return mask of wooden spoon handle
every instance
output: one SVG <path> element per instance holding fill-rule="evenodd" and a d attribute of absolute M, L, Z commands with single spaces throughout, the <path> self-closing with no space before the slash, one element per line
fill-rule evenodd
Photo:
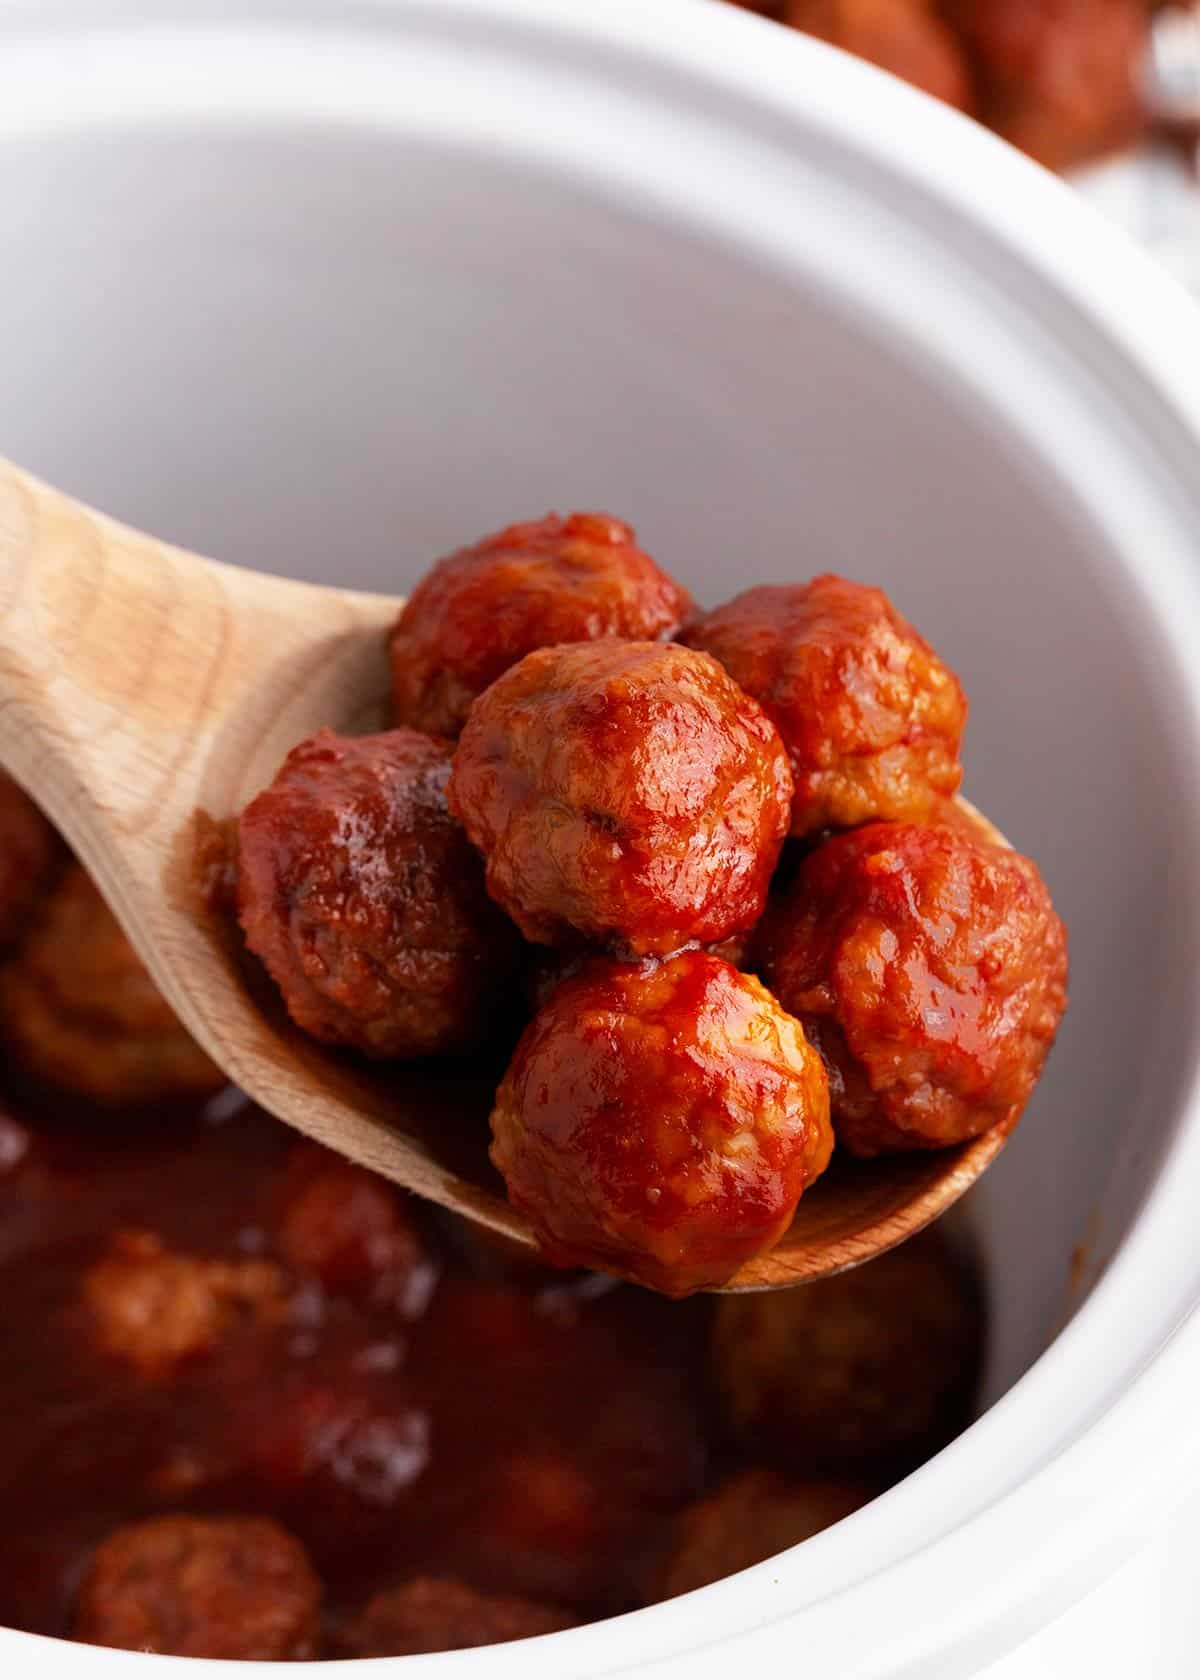
<path fill-rule="evenodd" d="M 0 462 L 0 762 L 30 788 L 90 865 L 102 867 L 102 853 L 181 818 L 194 804 L 215 743 L 225 757 L 240 750 L 244 770 L 248 747 L 287 707 L 288 691 L 315 679 L 330 655 L 330 634 L 379 627 L 395 613 L 394 603 L 285 581 L 210 562 L 127 528 L 43 485 L 11 464 Z M 343 722 L 344 708 L 330 695 L 330 723 Z"/>

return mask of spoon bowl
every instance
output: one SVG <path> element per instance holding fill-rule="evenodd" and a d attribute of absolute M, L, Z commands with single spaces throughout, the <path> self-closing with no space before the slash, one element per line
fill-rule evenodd
<path fill-rule="evenodd" d="M 499 1070 L 402 1064 L 372 1068 L 323 1049 L 291 1025 L 274 995 L 256 985 L 235 930 L 209 905 L 196 862 L 203 820 L 232 817 L 269 781 L 291 746 L 324 725 L 352 733 L 385 726 L 387 685 L 384 634 L 400 607 L 397 599 L 293 582 L 205 560 L 129 529 L 56 492 L 10 464 L 0 463 L 0 763 L 34 794 L 93 876 L 153 978 L 188 1030 L 235 1084 L 279 1119 L 350 1159 L 459 1214 L 530 1245 L 527 1222 L 508 1205 L 486 1154 L 488 1109 Z M 853 1267 L 902 1241 L 945 1212 L 995 1160 L 1012 1129 L 999 1127 L 955 1149 L 858 1163 L 838 1160 L 801 1202 L 791 1229 L 777 1248 L 742 1267 L 727 1287 L 734 1291 L 783 1288 Z M 979 812 L 960 802 L 988 839 L 1004 840 Z"/>

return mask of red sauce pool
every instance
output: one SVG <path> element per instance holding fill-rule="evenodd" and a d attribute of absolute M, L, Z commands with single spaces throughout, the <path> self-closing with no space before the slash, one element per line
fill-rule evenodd
<path fill-rule="evenodd" d="M 118 1523 L 163 1510 L 275 1514 L 310 1548 L 336 1617 L 379 1585 L 438 1572 L 597 1616 L 631 1607 L 677 1511 L 705 1485 L 711 1453 L 704 1370 L 709 1302 L 675 1304 L 598 1277 L 511 1270 L 463 1226 L 450 1226 L 413 1204 L 433 1260 L 399 1305 L 334 1297 L 301 1276 L 285 1323 L 234 1330 L 214 1352 L 155 1382 L 99 1348 L 80 1293 L 82 1276 L 121 1228 L 153 1229 L 172 1250 L 216 1258 L 273 1257 L 278 1185 L 294 1136 L 230 1091 L 200 1111 L 117 1116 L 11 1099 L 32 1130 L 24 1157 L 0 1126 L 0 1358 L 5 1429 L 0 1434 L 0 1623 L 42 1633 L 64 1633 L 73 1589 L 92 1547 Z"/>

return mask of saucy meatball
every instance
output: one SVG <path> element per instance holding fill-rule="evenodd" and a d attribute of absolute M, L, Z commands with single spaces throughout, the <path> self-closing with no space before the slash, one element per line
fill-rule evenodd
<path fill-rule="evenodd" d="M 153 1231 L 132 1230 L 119 1233 L 107 1254 L 91 1266 L 82 1279 L 82 1298 L 100 1347 L 107 1355 L 130 1362 L 148 1378 L 167 1376 L 182 1362 L 211 1352 L 234 1325 L 245 1321 L 276 1322 L 283 1314 L 286 1297 L 283 1275 L 278 1266 L 266 1260 L 219 1261 L 170 1251 Z"/>
<path fill-rule="evenodd" d="M 955 107 L 969 111 L 974 101 L 970 67 L 958 40 L 938 15 L 934 0 L 785 0 L 781 20 L 865 59 Z"/>
<path fill-rule="evenodd" d="M 982 1316 L 976 1276 L 936 1229 L 931 1229 L 856 1269 L 790 1290 L 723 1297 L 716 1303 L 712 1344 L 714 1372 L 726 1424 L 734 1440 L 753 1456 L 786 1465 L 803 1475 L 851 1470 L 870 1464 L 900 1471 L 941 1449 L 968 1422 L 980 1371 Z"/>
<path fill-rule="evenodd" d="M 392 1357 L 380 1368 L 372 1360 L 325 1357 L 317 1371 L 294 1370 L 274 1393 L 248 1396 L 244 1422 L 254 1446 L 254 1477 L 267 1496 L 285 1511 L 323 1559 L 335 1558 L 348 1544 L 371 1539 L 393 1528 L 431 1468 L 431 1420 L 396 1374 L 404 1349 L 401 1344 L 382 1345 Z"/>
<path fill-rule="evenodd" d="M 760 702 L 776 725 L 789 753 L 795 786 L 790 832 L 799 837 L 824 828 L 851 827 L 876 817 L 923 820 L 940 797 L 957 791 L 962 774 L 958 756 L 968 706 L 956 677 L 879 590 L 825 574 L 804 584 L 752 588 L 706 616 L 684 637 L 692 647 L 703 648 L 719 660 L 737 683 Z"/>
<path fill-rule="evenodd" d="M 172 1514 L 117 1528 L 97 1549 L 79 1591 L 72 1629 L 74 1638 L 98 1645 L 178 1656 L 251 1661 L 303 1660 L 316 1656 L 321 1586 L 301 1544 L 275 1522 L 256 1516 L 210 1518 Z"/>
<path fill-rule="evenodd" d="M 579 936 L 638 954 L 666 954 L 690 941 L 717 940 L 755 923 L 787 829 L 792 786 L 785 750 L 769 718 L 708 656 L 673 645 L 613 641 L 542 649 L 529 655 L 481 695 L 462 734 L 449 790 L 450 802 L 486 859 L 488 890 L 530 940 L 547 945 L 569 944 Z"/>
<path fill-rule="evenodd" d="M 1066 1008 L 1067 936 L 1034 863 L 1013 851 L 972 838 L 963 828 L 879 822 L 826 841 L 803 862 L 789 896 L 770 920 L 762 945 L 762 973 L 784 1006 L 799 1018 L 826 1060 L 837 1141 L 856 1156 L 954 1145 L 999 1124 L 1015 1124 L 1033 1090 Z"/>
<path fill-rule="evenodd" d="M 458 735 L 475 698 L 505 671 L 536 648 L 616 637 L 634 640 L 669 639 L 691 612 L 690 596 L 637 547 L 633 528 L 605 514 L 575 514 L 512 526 L 438 562 L 415 589 L 400 613 L 390 644 L 395 722 L 445 736 Z"/>
<path fill-rule="evenodd" d="M 575 1619 L 560 1610 L 504 1594 L 480 1592 L 454 1579 L 419 1577 L 376 1594 L 341 1632 L 341 1655 L 363 1658 L 414 1655 L 480 1647 L 561 1631 L 577 1625 Z"/>
<path fill-rule="evenodd" d="M 291 1268 L 314 1275 L 326 1290 L 419 1311 L 431 1289 L 435 1271 L 414 1224 L 405 1209 L 402 1192 L 372 1172 L 304 1142 L 293 1149 L 283 1176 L 277 1232 L 278 1251 Z"/>
<path fill-rule="evenodd" d="M 0 946 L 9 944 L 52 876 L 62 852 L 62 847 L 56 832 L 35 804 L 7 774 L 0 772 Z"/>
<path fill-rule="evenodd" d="M 502 1008 L 519 953 L 517 934 L 487 899 L 480 862 L 445 804 L 450 747 L 410 729 L 357 738 L 322 731 L 291 751 L 272 784 L 246 807 L 239 821 L 238 910 L 248 947 L 265 963 L 296 1023 L 317 1039 L 381 1058 L 422 1056 L 471 1045 L 487 1035 Z"/>
<path fill-rule="evenodd" d="M 111 1107 L 210 1095 L 225 1083 L 224 1076 L 180 1025 L 90 879 L 80 867 L 73 865 L 37 912 L 17 952 L 0 975 L 0 1021 L 7 1050 L 30 1075 L 43 1082 Z"/>
<path fill-rule="evenodd" d="M 677 1596 L 700 1588 L 762 1562 L 810 1538 L 867 1504 L 877 1491 L 857 1483 L 811 1479 L 800 1481 L 766 1470 L 749 1470 L 730 1476 L 716 1492 L 692 1505 L 683 1515 L 673 1549 L 655 1580 L 650 1601 Z"/>
<path fill-rule="evenodd" d="M 557 988 L 525 1032 L 498 1092 L 492 1118 L 492 1158 L 506 1180 L 510 1201 L 528 1217 L 546 1254 L 558 1264 L 599 1267 L 675 1297 L 725 1282 L 741 1264 L 780 1240 L 801 1196 L 828 1164 L 832 1144 L 824 1070 L 799 1026 L 758 983 L 709 953 L 690 949 L 662 962 L 627 964 L 599 959 Z"/>
<path fill-rule="evenodd" d="M 960 33 L 977 66 L 983 118 L 1008 140 L 1051 168 L 1064 169 L 1130 141 L 1144 125 L 1145 101 L 1141 86 L 1141 67 L 1148 39 L 1150 9 L 1145 0 L 946 0 L 946 12 Z"/>

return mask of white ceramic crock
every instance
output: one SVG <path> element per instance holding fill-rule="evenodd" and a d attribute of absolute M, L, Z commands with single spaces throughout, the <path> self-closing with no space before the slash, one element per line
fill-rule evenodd
<path fill-rule="evenodd" d="M 1200 315 L 1058 184 L 955 116 L 839 54 L 699 0 L 0 0 L 0 451 L 142 526 L 230 560 L 399 589 L 436 553 L 512 518 L 579 505 L 614 509 L 704 598 L 829 567 L 884 583 L 959 669 L 974 700 L 967 788 L 1044 867 L 1073 930 L 1072 1017 L 1034 1110 L 973 1205 L 993 1280 L 990 1411 L 951 1449 L 861 1514 L 795 1552 L 686 1600 L 533 1644 L 383 1666 L 417 1680 L 727 1679 L 730 1673 L 799 1672 L 840 1680 L 969 1675 L 1079 1596 L 1200 1478 L 1200 1331 L 1187 1322 L 1200 1287 L 1198 1036 L 1200 1032 Z M 148 1680 L 180 1665 L 0 1632 L 0 1674 Z M 1067 1299 L 1073 1249 L 1083 1243 L 1082 1287 Z M 235 1664 L 186 1669 L 233 1679 Z"/>

